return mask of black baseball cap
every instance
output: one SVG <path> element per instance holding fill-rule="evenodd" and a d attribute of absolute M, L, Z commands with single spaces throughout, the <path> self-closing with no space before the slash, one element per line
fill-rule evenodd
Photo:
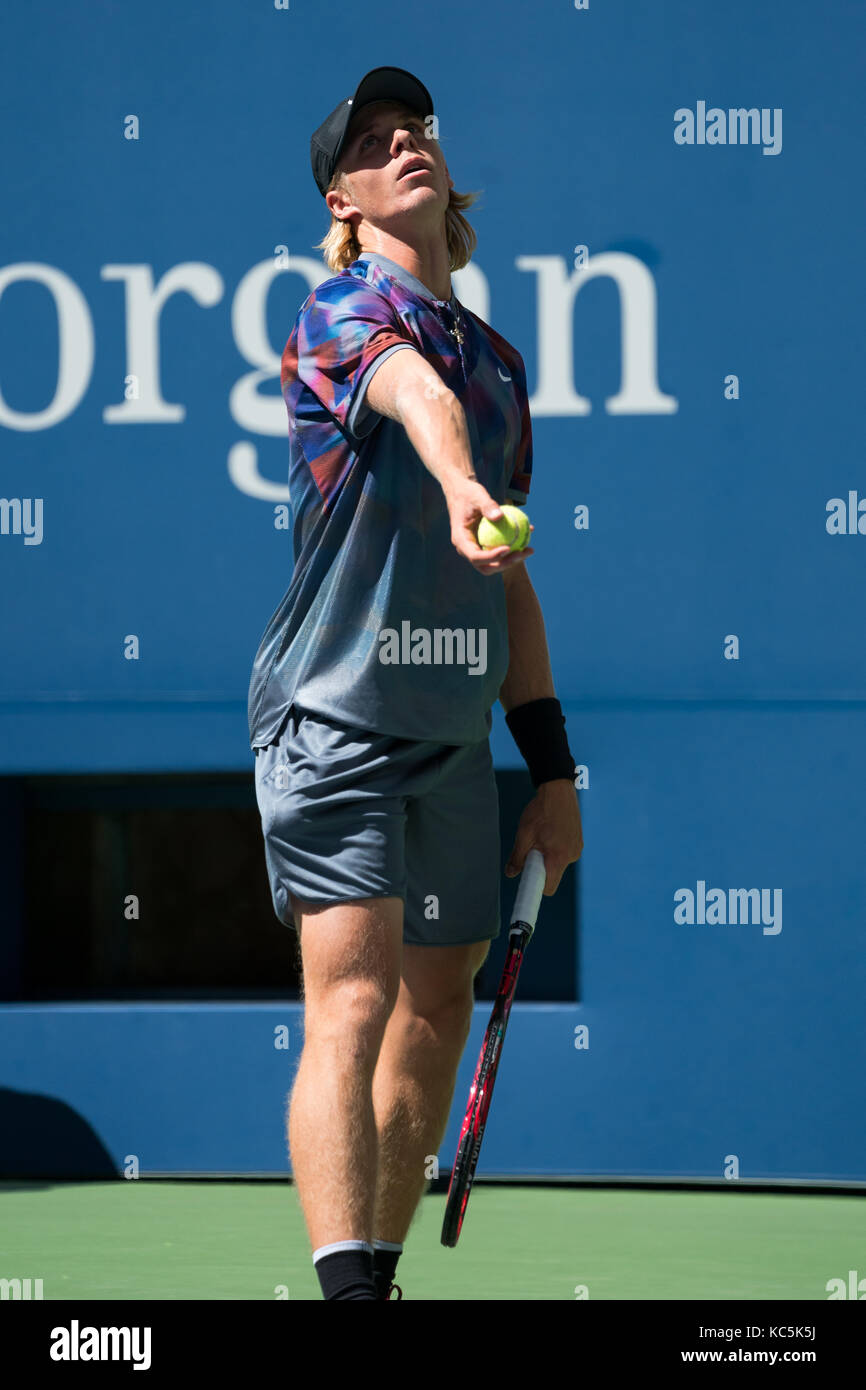
<path fill-rule="evenodd" d="M 363 77 L 353 96 L 343 100 L 312 135 L 310 148 L 312 169 L 316 183 L 324 197 L 338 162 L 350 121 L 357 110 L 368 103 L 383 100 L 404 104 L 424 118 L 433 113 L 433 100 L 423 83 L 406 70 L 396 67 L 384 66 L 373 69 Z"/>

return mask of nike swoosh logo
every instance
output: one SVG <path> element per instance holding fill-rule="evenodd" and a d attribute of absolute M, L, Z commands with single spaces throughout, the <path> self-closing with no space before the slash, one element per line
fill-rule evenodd
<path fill-rule="evenodd" d="M 497 366 L 497 370 L 501 380 L 506 381 L 511 381 L 511 375 L 504 375 Z"/>

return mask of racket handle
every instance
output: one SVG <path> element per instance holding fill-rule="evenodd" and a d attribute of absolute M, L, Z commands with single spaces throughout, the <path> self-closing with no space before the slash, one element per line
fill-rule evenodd
<path fill-rule="evenodd" d="M 531 849 L 527 855 L 519 882 L 510 924 L 520 923 L 527 925 L 534 930 L 546 880 L 546 870 L 543 856 L 539 850 Z"/>

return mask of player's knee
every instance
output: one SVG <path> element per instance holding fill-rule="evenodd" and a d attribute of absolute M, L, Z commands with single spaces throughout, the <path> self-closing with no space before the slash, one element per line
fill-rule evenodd
<path fill-rule="evenodd" d="M 451 1039 L 462 1048 L 470 1031 L 475 1002 L 474 982 L 489 951 L 489 943 L 482 943 L 473 951 L 468 952 L 460 969 L 427 982 L 412 991 L 413 997 L 411 1009 L 416 1030 L 422 1040 Z"/>
<path fill-rule="evenodd" d="M 474 996 L 471 985 L 452 990 L 438 999 L 428 1001 L 422 1010 L 416 1010 L 411 1014 L 407 1025 L 411 1043 L 418 1047 L 444 1047 L 462 1051 L 470 1031 L 474 1005 Z"/>
<path fill-rule="evenodd" d="M 474 1008 L 474 994 L 471 984 L 460 995 L 453 1000 L 448 1008 L 445 1018 L 451 1035 L 455 1042 L 462 1048 L 467 1041 L 471 1027 Z"/>
<path fill-rule="evenodd" d="M 369 1059 L 372 1048 L 377 1054 L 394 1001 L 393 992 L 376 980 L 366 979 L 350 979 L 317 991 L 314 1001 L 307 1000 L 305 1015 L 305 1038 L 318 1044 L 331 1046 L 344 1057 L 354 1057 L 357 1061 Z"/>

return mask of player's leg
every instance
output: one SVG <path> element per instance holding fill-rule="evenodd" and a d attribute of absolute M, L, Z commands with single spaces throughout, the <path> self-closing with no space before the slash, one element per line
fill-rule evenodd
<path fill-rule="evenodd" d="M 401 987 L 386 1027 L 373 1081 L 373 1102 L 380 1139 L 376 1194 L 375 1239 L 400 1245 L 406 1238 L 414 1213 L 430 1179 L 430 1159 L 438 1154 L 453 1100 L 457 1069 L 468 1038 L 474 1002 L 473 981 L 489 950 L 489 941 L 467 945 L 438 947 L 404 945 Z"/>
<path fill-rule="evenodd" d="M 289 1141 L 293 1170 L 314 1252 L 329 1244 L 357 1240 L 370 1243 L 376 1143 L 371 1094 L 372 1076 L 385 1024 L 397 995 L 402 947 L 405 818 L 399 769 L 391 769 L 393 741 L 292 704 L 272 744 L 256 753 L 256 783 L 273 904 L 278 919 L 299 933 L 304 991 L 306 1040 L 292 1092 L 289 1116 Z M 405 758 L 414 748 L 407 742 L 394 750 Z"/>
<path fill-rule="evenodd" d="M 291 1095 L 288 1136 L 293 1173 L 313 1250 L 350 1239 L 372 1243 L 378 1143 L 372 1099 L 372 1080 L 387 1021 L 399 992 L 404 903 L 393 896 L 324 906 L 292 901 L 300 931 L 304 986 L 305 1042 Z"/>
<path fill-rule="evenodd" d="M 325 1297 L 364 1296 L 363 1250 L 322 1252 L 323 1247 L 350 1242 L 367 1245 L 377 1235 L 373 1221 L 376 1188 L 373 1077 L 385 1025 L 399 994 L 401 951 L 406 942 L 406 919 L 399 916 L 408 891 L 406 848 L 419 837 L 426 847 L 415 856 L 419 869 L 408 944 L 459 945 L 496 934 L 499 919 L 490 895 L 491 884 L 498 890 L 498 858 L 492 873 L 486 860 L 475 873 L 473 838 L 464 825 L 451 825 L 453 806 L 447 798 L 435 804 L 447 823 L 439 835 L 437 823 L 415 817 L 415 835 L 409 833 L 407 809 L 441 783 L 460 751 L 356 730 L 333 719 L 293 707 L 276 742 L 258 753 L 256 779 L 274 907 L 280 920 L 300 931 L 304 974 L 307 1042 L 290 1104 L 289 1139 L 293 1167 Z M 473 794 L 478 776 L 468 775 L 457 799 L 470 822 L 490 809 Z M 449 924 L 425 923 L 420 891 L 440 895 Z M 329 1264 L 354 1265 L 347 1278 L 357 1291 L 330 1293 Z M 479 879 L 487 885 L 480 894 L 462 891 L 460 883 Z M 410 1175 L 413 1201 L 418 1202 L 414 1175 Z M 333 1067 L 330 1097 L 324 1079 Z M 341 1090 L 334 1078 L 351 1075 Z M 453 853 L 449 832 L 456 834 L 457 852 Z"/>
<path fill-rule="evenodd" d="M 473 981 L 500 929 L 500 883 L 501 865 L 498 794 L 488 741 L 441 750 L 438 778 L 407 803 L 406 857 L 407 881 L 402 978 L 397 1002 L 388 1023 L 374 1079 L 374 1103 L 380 1139 L 375 1240 L 401 1245 L 427 1182 L 426 1161 L 439 1152 L 453 1098 L 457 1068 L 468 1038 L 474 1001 Z"/>

